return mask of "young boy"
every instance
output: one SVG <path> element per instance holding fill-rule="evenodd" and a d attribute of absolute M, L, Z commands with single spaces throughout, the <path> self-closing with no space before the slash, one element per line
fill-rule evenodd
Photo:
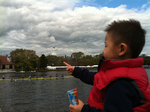
<path fill-rule="evenodd" d="M 103 56 L 99 62 L 98 73 L 90 72 L 86 69 L 82 69 L 77 67 L 74 67 L 64 62 L 64 64 L 69 67 L 66 69 L 70 75 L 72 75 L 77 78 L 88 84 L 94 85 L 89 95 L 87 104 L 85 104 L 79 99 L 79 105 L 74 106 L 70 104 L 69 108 L 70 112 L 150 112 L 150 84 L 148 80 L 148 76 L 143 66 L 143 62 L 144 64 L 143 58 L 138 58 L 138 57 L 142 50 L 145 43 L 145 38 L 146 30 L 142 29 L 140 23 L 135 20 L 131 19 L 129 20 L 115 21 L 108 25 L 108 26 L 105 30 L 107 33 L 105 37 L 105 47 L 103 51 Z"/>

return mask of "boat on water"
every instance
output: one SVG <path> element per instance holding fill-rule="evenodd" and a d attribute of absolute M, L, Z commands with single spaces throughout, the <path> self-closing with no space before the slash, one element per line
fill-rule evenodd
<path fill-rule="evenodd" d="M 45 77 L 37 78 L 23 78 L 9 79 L 0 79 L 0 81 L 7 81 L 20 80 L 34 80 L 47 79 L 56 79 L 69 78 L 75 78 L 72 76 L 64 76 L 62 77 L 51 77 L 43 78 Z"/>

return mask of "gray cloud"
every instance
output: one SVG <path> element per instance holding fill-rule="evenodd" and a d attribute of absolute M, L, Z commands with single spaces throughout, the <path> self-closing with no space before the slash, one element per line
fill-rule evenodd
<path fill-rule="evenodd" d="M 2 10 L 0 19 L 2 22 L 0 28 L 0 47 L 1 51 L 0 54 L 3 55 L 9 54 L 13 50 L 20 48 L 34 50 L 36 51 L 37 55 L 41 56 L 42 53 L 46 55 L 51 54 L 52 48 L 54 45 L 56 48 L 57 55 L 63 56 L 66 55 L 70 55 L 74 52 L 82 51 L 86 54 L 97 54 L 102 53 L 104 46 L 104 38 L 106 33 L 103 31 L 107 25 L 114 20 L 123 19 L 127 19 L 131 18 L 139 20 L 144 28 L 147 30 L 146 40 L 146 44 L 142 52 L 150 56 L 150 51 L 148 50 L 150 43 L 150 31 L 149 18 L 150 8 L 146 10 L 127 9 L 125 5 L 121 5 L 115 8 L 102 7 L 98 8 L 94 7 L 74 7 L 76 4 L 76 2 L 55 2 L 51 0 L 49 3 L 47 0 L 44 1 L 32 0 L 30 2 L 26 2 L 21 0 L 14 0 L 10 2 L 6 1 L 1 2 L 0 9 Z"/>

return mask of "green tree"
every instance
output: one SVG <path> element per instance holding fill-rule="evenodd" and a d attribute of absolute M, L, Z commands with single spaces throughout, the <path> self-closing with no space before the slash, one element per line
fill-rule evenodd
<path fill-rule="evenodd" d="M 45 58 L 47 58 L 48 64 L 50 66 L 56 65 L 57 60 L 57 56 L 51 55 L 49 55 Z"/>
<path fill-rule="evenodd" d="M 40 58 L 40 68 L 45 69 L 47 66 L 47 60 L 44 54 L 42 54 Z"/>
<path fill-rule="evenodd" d="M 64 55 L 66 56 L 64 57 L 62 62 L 65 61 L 66 62 L 73 66 L 75 65 L 75 63 L 72 57 L 73 56 L 68 56 Z M 63 65 L 64 67 L 64 64 L 62 63 Z"/>
<path fill-rule="evenodd" d="M 53 66 L 53 65 L 57 66 L 61 66 L 65 64 L 63 64 L 64 58 L 63 56 L 62 56 L 48 55 L 49 56 L 46 56 L 48 63 L 49 66 Z"/>
<path fill-rule="evenodd" d="M 75 62 L 75 65 L 81 65 L 81 62 L 80 64 L 81 60 L 81 59 L 84 55 L 84 53 L 80 52 L 74 52 L 76 53 L 72 53 L 72 57 Z"/>
<path fill-rule="evenodd" d="M 93 65 L 98 65 L 99 63 L 100 58 L 103 56 L 103 53 L 96 55 L 93 56 Z"/>
<path fill-rule="evenodd" d="M 15 67 L 16 71 L 21 71 L 19 70 L 28 71 L 36 69 L 36 65 L 38 61 L 38 57 L 35 52 L 36 51 L 31 50 L 21 49 L 17 49 L 11 52 L 10 53 L 10 57 L 12 62 L 15 63 Z"/>
<path fill-rule="evenodd" d="M 85 65 L 93 65 L 93 59 L 92 55 L 87 55 L 83 56 L 81 60 L 83 64 L 83 65 L 87 66 Z"/>
<path fill-rule="evenodd" d="M 139 56 L 142 57 L 144 60 L 144 65 L 150 65 L 150 56 L 145 55 L 147 54 L 143 54 Z"/>

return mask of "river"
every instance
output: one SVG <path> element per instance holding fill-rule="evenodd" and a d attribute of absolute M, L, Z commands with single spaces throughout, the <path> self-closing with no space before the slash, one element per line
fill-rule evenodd
<path fill-rule="evenodd" d="M 9 81 L 11 80 L 4 81 L 0 81 L 0 112 L 49 112 L 69 112 L 69 108 L 68 107 L 70 103 L 68 98 L 67 91 L 73 89 L 73 88 L 77 88 L 78 92 L 78 98 L 82 100 L 85 104 L 87 102 L 88 96 L 92 86 L 85 84 L 78 79 L 74 78 L 66 78 L 62 79 L 60 78 L 58 79 L 50 79 L 42 80 L 44 79 L 38 80 L 17 80 Z M 17 75 L 17 78 L 21 78 L 23 74 L 26 77 L 32 76 L 32 78 L 36 76 L 37 75 L 41 78 L 43 74 L 45 77 L 49 77 L 51 73 L 54 77 L 57 73 L 59 78 L 63 74 L 68 77 L 68 73 L 65 71 L 48 71 L 50 72 L 45 72 L 25 73 L 12 73 L 0 74 L 0 77 L 4 76 L 8 79 L 13 78 Z M 147 72 L 149 76 L 149 82 L 150 80 L 150 69 L 146 69 Z"/>

